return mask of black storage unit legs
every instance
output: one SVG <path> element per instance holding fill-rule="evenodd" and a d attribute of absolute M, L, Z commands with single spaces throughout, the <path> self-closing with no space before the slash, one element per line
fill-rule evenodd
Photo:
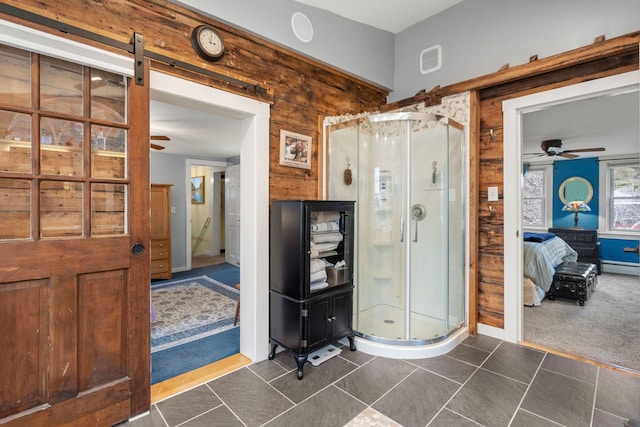
<path fill-rule="evenodd" d="M 354 332 L 352 328 L 353 306 L 353 261 L 354 201 L 330 201 L 274 200 L 272 204 L 270 236 L 270 331 L 271 351 L 268 358 L 273 360 L 278 345 L 292 353 L 296 361 L 298 379 L 303 379 L 303 367 L 311 353 L 343 338 L 348 338 L 351 351 L 355 351 Z"/>

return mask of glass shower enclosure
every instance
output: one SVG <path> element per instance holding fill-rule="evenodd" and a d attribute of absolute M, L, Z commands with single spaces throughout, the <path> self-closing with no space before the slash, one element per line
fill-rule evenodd
<path fill-rule="evenodd" d="M 462 126 L 451 120 L 427 113 L 402 112 L 373 115 L 328 126 L 327 188 L 329 200 L 356 200 L 356 246 L 354 327 L 361 338 L 390 345 L 424 345 L 441 341 L 465 324 L 465 259 L 464 134 Z"/>

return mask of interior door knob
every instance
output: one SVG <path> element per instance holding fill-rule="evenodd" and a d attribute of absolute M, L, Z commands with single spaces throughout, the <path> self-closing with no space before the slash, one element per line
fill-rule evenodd
<path fill-rule="evenodd" d="M 145 251 L 145 247 L 142 243 L 138 242 L 136 243 L 134 243 L 131 248 L 131 253 L 135 255 L 142 255 Z"/>

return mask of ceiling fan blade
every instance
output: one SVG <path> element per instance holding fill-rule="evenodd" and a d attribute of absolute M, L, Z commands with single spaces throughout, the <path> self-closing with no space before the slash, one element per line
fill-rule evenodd
<path fill-rule="evenodd" d="M 152 143 L 150 144 L 151 148 L 158 150 L 163 150 L 166 148 L 163 146 Z"/>
<path fill-rule="evenodd" d="M 556 154 L 558 155 L 567 158 L 576 158 L 580 156 L 572 154 L 565 152 L 560 152 Z"/>
<path fill-rule="evenodd" d="M 155 140 L 170 141 L 170 139 L 168 136 L 162 135 L 151 135 L 150 138 L 151 140 Z"/>
<path fill-rule="evenodd" d="M 564 153 L 579 152 L 586 152 L 601 151 L 605 151 L 605 148 L 601 147 L 596 147 L 594 148 L 587 148 L 579 149 L 565 150 Z"/>

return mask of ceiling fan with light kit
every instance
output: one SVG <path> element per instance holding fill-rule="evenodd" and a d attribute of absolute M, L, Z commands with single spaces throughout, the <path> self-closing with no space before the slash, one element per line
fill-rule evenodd
<path fill-rule="evenodd" d="M 169 141 L 171 140 L 168 136 L 162 135 L 151 135 L 150 138 L 151 141 Z M 159 150 L 163 150 L 167 147 L 151 142 L 150 141 L 150 145 L 152 149 Z"/>
<path fill-rule="evenodd" d="M 562 150 L 562 139 L 552 139 L 550 140 L 545 140 L 541 142 L 541 149 L 544 151 L 541 153 L 525 153 L 524 156 L 533 156 L 537 157 L 544 156 L 559 156 L 571 159 L 579 157 L 579 155 L 572 153 L 590 152 L 605 151 L 605 148 L 601 147 L 585 148 L 565 150 Z"/>

